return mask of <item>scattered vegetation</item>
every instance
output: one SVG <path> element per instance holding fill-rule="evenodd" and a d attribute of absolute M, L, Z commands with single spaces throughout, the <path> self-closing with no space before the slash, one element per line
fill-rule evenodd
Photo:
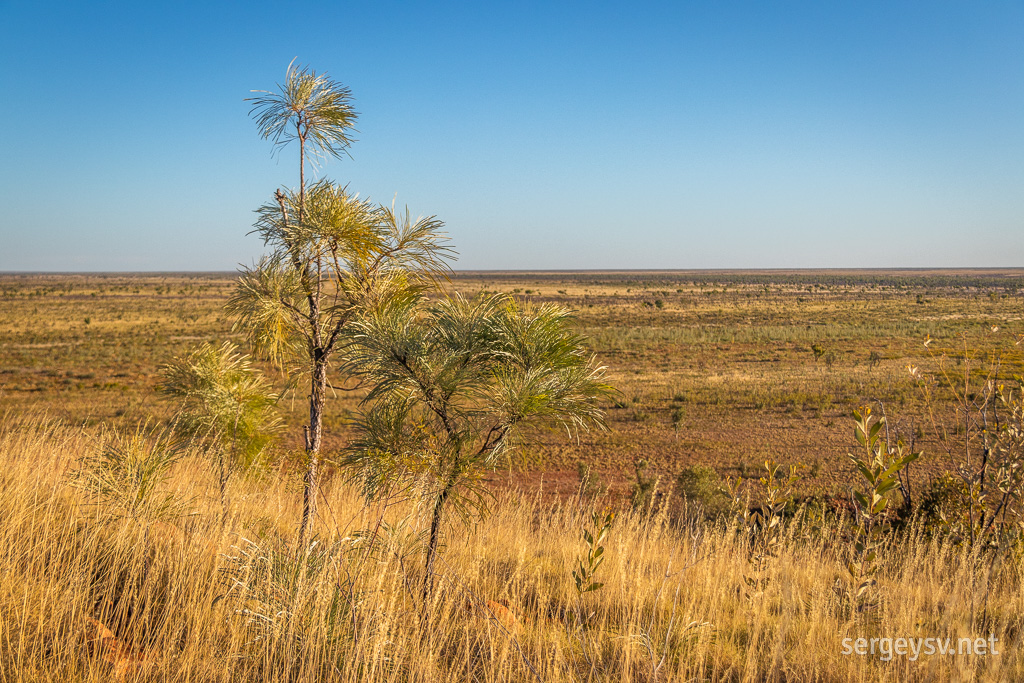
<path fill-rule="evenodd" d="M 1024 677 L 1024 414 L 1021 339 L 1000 329 L 1018 323 L 1021 272 L 917 273 L 715 273 L 458 275 L 449 273 L 441 221 L 374 204 L 327 180 L 306 184 L 306 163 L 346 153 L 355 116 L 347 88 L 293 64 L 279 94 L 262 93 L 251 101 L 260 134 L 278 144 L 299 143 L 299 185 L 260 207 L 256 227 L 271 254 L 236 276 L 5 276 L 0 279 L 0 478 L 0 676 L 3 680 L 334 681 L 676 681 L 1016 680 Z M 845 637 L 982 639 L 1000 643 L 1000 655 L 896 659 L 843 653 Z M 765 462 L 757 482 L 744 481 L 749 462 Z M 554 474 L 554 485 L 532 486 L 537 471 Z M 841 459 L 851 429 L 856 452 Z"/>

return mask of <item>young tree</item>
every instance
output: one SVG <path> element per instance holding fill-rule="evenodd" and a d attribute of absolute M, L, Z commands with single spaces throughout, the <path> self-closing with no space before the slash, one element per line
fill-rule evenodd
<path fill-rule="evenodd" d="M 326 179 L 307 187 L 304 172 L 306 162 L 344 154 L 352 140 L 350 134 L 355 118 L 349 90 L 325 76 L 291 64 L 280 94 L 268 93 L 252 99 L 252 111 L 262 136 L 280 145 L 299 141 L 299 191 L 277 189 L 272 200 L 259 209 L 255 227 L 272 253 L 251 268 L 244 268 L 228 308 L 237 317 L 236 328 L 243 330 L 256 350 L 277 363 L 309 377 L 309 422 L 304 428 L 304 444 L 307 457 L 300 539 L 303 543 L 316 514 L 324 406 L 328 385 L 327 375 L 344 328 L 358 315 L 370 293 L 415 288 L 443 273 L 451 251 L 440 231 L 444 224 L 433 216 L 411 219 L 409 211 L 396 212 L 393 207 L 376 206 Z"/>
<path fill-rule="evenodd" d="M 430 522 L 423 589 L 425 601 L 432 593 L 434 564 L 447 511 L 451 509 L 464 520 L 486 510 L 481 474 L 512 453 L 530 426 L 561 426 L 571 433 L 594 425 L 603 426 L 603 412 L 596 402 L 611 389 L 603 381 L 604 370 L 585 349 L 584 338 L 568 329 L 568 312 L 553 305 L 522 307 L 504 295 L 491 295 L 470 301 L 458 296 L 431 304 L 420 295 L 387 298 L 350 328 L 349 368 L 367 381 L 371 389 L 364 402 L 368 407 L 358 425 L 360 433 L 347 448 L 345 461 L 369 498 L 388 497 L 402 488 L 416 487 L 429 504 Z"/>
<path fill-rule="evenodd" d="M 207 343 L 172 361 L 162 369 L 160 391 L 179 400 L 177 425 L 187 433 L 199 438 L 214 449 L 217 460 L 219 490 L 222 504 L 226 505 L 227 483 L 235 467 L 251 470 L 260 464 L 272 435 L 279 429 L 281 423 L 276 406 L 278 398 L 263 375 L 253 366 L 249 357 L 239 352 L 234 344 L 225 341 L 219 348 Z"/>

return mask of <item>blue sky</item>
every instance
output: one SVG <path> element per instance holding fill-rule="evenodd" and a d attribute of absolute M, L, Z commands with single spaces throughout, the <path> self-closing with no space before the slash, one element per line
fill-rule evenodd
<path fill-rule="evenodd" d="M 415 3 L 106 3 L 55 3 L 0 0 L 0 123 L 5 131 L 0 168 L 5 205 L 0 214 L 0 270 L 229 270 L 258 256 L 263 246 L 249 231 L 255 209 L 279 186 L 297 184 L 296 149 L 273 156 L 270 144 L 258 138 L 244 101 L 251 89 L 274 89 L 293 57 L 351 87 L 360 116 L 352 158 L 328 163 L 318 172 L 378 201 L 397 202 L 444 220 L 460 256 L 457 268 L 494 269 L 1024 266 L 1024 2 L 929 2 Z"/>

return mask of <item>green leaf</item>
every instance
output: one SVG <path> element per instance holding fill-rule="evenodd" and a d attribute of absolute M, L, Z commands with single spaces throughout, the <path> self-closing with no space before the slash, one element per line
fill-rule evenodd
<path fill-rule="evenodd" d="M 874 443 L 883 425 L 884 417 L 872 425 L 870 429 L 869 437 L 871 442 Z"/>
<path fill-rule="evenodd" d="M 855 460 L 855 464 L 861 473 L 870 483 L 875 484 L 875 474 L 868 468 L 867 464 L 860 460 Z"/>

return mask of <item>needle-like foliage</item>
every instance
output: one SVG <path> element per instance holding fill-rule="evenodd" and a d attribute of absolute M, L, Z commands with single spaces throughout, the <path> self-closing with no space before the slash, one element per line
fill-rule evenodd
<path fill-rule="evenodd" d="M 352 141 L 349 131 L 356 118 L 348 89 L 311 70 L 291 64 L 280 94 L 266 93 L 252 99 L 252 112 L 261 136 L 282 145 L 297 139 L 300 151 L 300 179 L 298 191 L 276 190 L 273 200 L 258 208 L 255 229 L 272 252 L 252 267 L 243 269 L 228 309 L 236 318 L 236 329 L 245 333 L 253 349 L 289 372 L 292 377 L 309 376 L 309 423 L 303 428 L 307 460 L 300 542 L 305 539 L 309 525 L 316 515 L 323 414 L 328 384 L 327 373 L 346 327 L 373 301 L 384 295 L 402 297 L 401 291 L 416 291 L 444 276 L 452 251 L 442 233 L 443 223 L 433 216 L 412 219 L 409 212 L 376 205 L 325 179 L 307 186 L 304 175 L 306 157 L 340 156 Z"/>
<path fill-rule="evenodd" d="M 413 486 L 430 504 L 431 522 L 426 561 L 425 596 L 431 592 L 433 565 L 445 516 L 450 508 L 463 522 L 486 510 L 482 474 L 511 455 L 531 430 L 540 427 L 562 427 L 572 434 L 595 425 L 603 428 L 603 412 L 597 401 L 611 390 L 604 380 L 604 370 L 587 350 L 582 336 L 570 330 L 568 312 L 554 305 L 524 306 L 501 294 L 469 300 L 457 295 L 432 304 L 421 296 L 385 297 L 377 307 L 353 323 L 348 337 L 347 362 L 349 371 L 362 377 L 370 387 L 357 437 L 347 449 L 344 461 L 369 498 L 385 497 Z"/>
<path fill-rule="evenodd" d="M 293 61 L 287 69 L 285 83 L 279 84 L 280 94 L 267 91 L 254 91 L 262 94 L 249 100 L 252 104 L 252 112 L 262 137 L 273 140 L 276 144 L 286 144 L 306 134 L 326 153 L 340 156 L 353 140 L 349 132 L 357 116 L 353 108 L 351 91 L 346 87 L 331 80 L 324 74 L 318 74 L 307 67 L 296 66 Z"/>
<path fill-rule="evenodd" d="M 178 425 L 185 433 L 204 441 L 214 450 L 219 469 L 220 492 L 223 500 L 230 473 L 236 466 L 249 472 L 263 465 L 265 453 L 273 434 L 280 428 L 281 422 L 276 409 L 278 397 L 262 374 L 234 344 L 225 341 L 220 347 L 205 343 L 184 356 L 174 358 L 162 371 L 161 391 L 178 400 Z"/>
<path fill-rule="evenodd" d="M 287 69 L 285 82 L 278 85 L 279 93 L 267 91 L 252 91 L 260 94 L 248 100 L 261 137 L 272 141 L 279 147 L 298 140 L 300 147 L 300 186 L 304 186 L 304 169 L 306 160 L 311 157 L 314 162 L 328 156 L 341 157 L 354 140 L 351 134 L 358 115 L 353 108 L 351 90 L 332 80 L 325 74 L 318 74 L 307 67 L 296 66 L 294 60 Z"/>
<path fill-rule="evenodd" d="M 170 468 L 179 460 L 182 450 L 168 430 L 153 432 L 147 424 L 140 424 L 133 433 L 108 432 L 101 435 L 100 444 L 96 451 L 83 458 L 82 466 L 71 475 L 77 486 L 96 498 L 103 501 L 128 518 L 147 523 L 176 517 L 184 511 L 183 501 L 162 488 L 169 475 Z"/>

